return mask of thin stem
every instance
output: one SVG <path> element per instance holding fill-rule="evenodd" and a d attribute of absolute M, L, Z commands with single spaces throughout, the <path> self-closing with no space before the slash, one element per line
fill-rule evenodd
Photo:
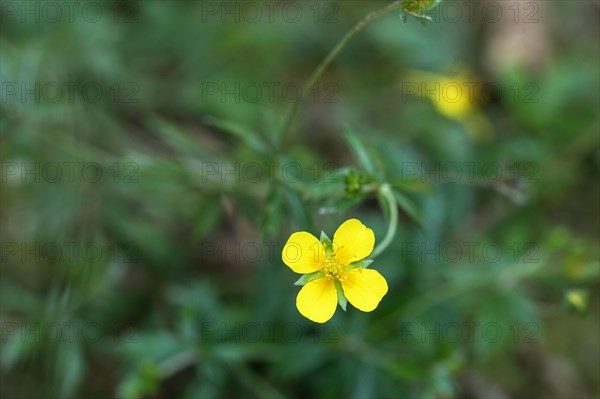
<path fill-rule="evenodd" d="M 306 94 L 321 76 L 330 64 L 345 46 L 347 42 L 366 27 L 370 23 L 379 17 L 390 11 L 402 7 L 402 1 L 400 0 L 389 4 L 381 8 L 370 13 L 355 25 L 337 44 L 317 67 L 303 85 L 300 97 L 292 106 L 285 119 L 282 132 L 284 137 L 288 134 L 292 127 L 295 117 Z"/>
<path fill-rule="evenodd" d="M 388 206 L 390 213 L 390 217 L 387 234 L 384 238 L 377 246 L 374 250 L 372 254 L 373 258 L 379 255 L 392 241 L 395 235 L 397 229 L 398 219 L 398 215 L 397 204 L 389 184 L 385 183 L 380 187 L 379 192 L 381 199 L 383 199 Z"/>

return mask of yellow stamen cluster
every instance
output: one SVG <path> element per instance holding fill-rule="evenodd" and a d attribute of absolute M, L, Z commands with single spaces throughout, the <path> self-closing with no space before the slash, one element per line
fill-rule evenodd
<path fill-rule="evenodd" d="M 327 254 L 321 270 L 329 277 L 335 278 L 339 280 L 342 278 L 342 266 L 336 257 L 334 253 L 328 255 Z"/>

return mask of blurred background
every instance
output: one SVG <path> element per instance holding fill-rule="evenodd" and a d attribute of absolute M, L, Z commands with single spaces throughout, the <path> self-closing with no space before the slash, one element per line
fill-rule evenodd
<path fill-rule="evenodd" d="M 363 1 L 278 2 L 96 1 L 67 2 L 1 1 L 0 32 L 2 199 L 1 334 L 1 389 L 3 397 L 237 398 L 589 398 L 599 396 L 599 80 L 599 3 L 594 1 L 444 1 L 424 17 L 393 10 L 371 24 L 349 42 L 316 84 L 306 90 L 292 129 L 283 132 L 284 117 L 299 99 L 300 86 L 344 34 L 370 12 L 391 2 Z M 390 289 L 376 310 L 366 314 L 350 306 L 321 326 L 302 317 L 295 308 L 298 277 L 281 262 L 281 249 L 292 231 L 332 234 L 342 222 L 354 216 L 373 229 L 378 242 L 386 235 L 389 213 L 373 191 L 386 181 L 393 187 L 400 215 L 394 242 L 371 265 L 386 277 Z"/>

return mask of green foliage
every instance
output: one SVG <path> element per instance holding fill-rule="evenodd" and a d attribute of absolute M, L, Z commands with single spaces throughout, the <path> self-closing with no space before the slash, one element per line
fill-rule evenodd
<path fill-rule="evenodd" d="M 282 132 L 284 117 L 295 103 L 278 90 L 287 83 L 302 83 L 353 23 L 378 7 L 371 2 L 300 2 L 303 18 L 291 24 L 276 6 L 274 22 L 264 16 L 257 22 L 209 13 L 205 2 L 102 2 L 103 18 L 93 24 L 77 13 L 73 22 L 65 18 L 56 23 L 3 12 L 0 43 L 2 159 L 1 376 L 2 397 L 180 397 L 184 398 L 229 397 L 425 397 L 594 397 L 598 395 L 599 188 L 598 50 L 594 3 L 544 2 L 544 18 L 537 14 L 544 54 L 525 63 L 509 51 L 495 58 L 498 25 L 484 20 L 439 21 L 444 2 L 412 0 L 368 26 L 347 45 L 306 96 L 297 115 L 294 135 Z M 331 232 L 349 217 L 356 217 L 375 231 L 376 245 L 391 239 L 374 260 L 390 288 L 377 310 L 367 314 L 347 306 L 342 290 L 338 296 L 342 309 L 326 325 L 315 325 L 297 314 L 293 273 L 281 262 L 281 250 L 292 231 Z M 404 71 L 417 69 L 449 77 L 459 64 L 499 90 L 470 109 L 493 127 L 494 136 L 484 141 L 471 134 L 472 122 L 440 111 L 441 104 L 409 93 Z M 79 88 L 70 100 L 64 81 L 100 88 L 102 96 L 92 103 Z M 265 88 L 256 102 L 242 93 L 258 82 L 280 83 L 272 100 Z M 49 92 L 22 96 L 20 83 L 31 89 L 38 83 Z M 48 102 L 52 83 L 61 85 L 63 96 Z M 428 21 L 424 27 L 412 18 L 399 22 L 398 11 Z M 63 175 L 54 182 L 51 164 L 59 165 Z M 295 283 L 301 286 L 318 275 L 305 275 Z M 371 261 L 359 261 L 351 267 L 369 267 Z M 496 65 L 498 59 L 511 59 L 512 65 Z M 66 163 L 76 163 L 72 180 Z M 22 175 L 21 166 L 34 169 L 39 171 Z M 96 182 L 89 178 L 99 169 L 102 175 Z M 220 84 L 237 94 L 224 95 Z"/>

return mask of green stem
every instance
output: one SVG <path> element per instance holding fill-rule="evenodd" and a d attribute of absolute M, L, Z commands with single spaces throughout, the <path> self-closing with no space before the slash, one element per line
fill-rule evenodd
<path fill-rule="evenodd" d="M 282 132 L 283 137 L 287 136 L 292 127 L 295 117 L 306 94 L 321 76 L 330 64 L 345 46 L 347 42 L 366 27 L 370 23 L 379 17 L 390 11 L 402 7 L 402 1 L 400 0 L 391 3 L 381 8 L 370 13 L 355 25 L 337 44 L 317 67 L 303 85 L 300 97 L 292 106 L 285 119 Z"/>
<path fill-rule="evenodd" d="M 371 257 L 375 257 L 385 250 L 392 241 L 395 235 L 397 229 L 398 221 L 398 213 L 397 204 L 389 184 L 385 183 L 380 187 L 379 192 L 380 198 L 385 201 L 388 206 L 390 213 L 389 224 L 387 233 L 383 240 L 379 243 L 372 253 Z"/>

